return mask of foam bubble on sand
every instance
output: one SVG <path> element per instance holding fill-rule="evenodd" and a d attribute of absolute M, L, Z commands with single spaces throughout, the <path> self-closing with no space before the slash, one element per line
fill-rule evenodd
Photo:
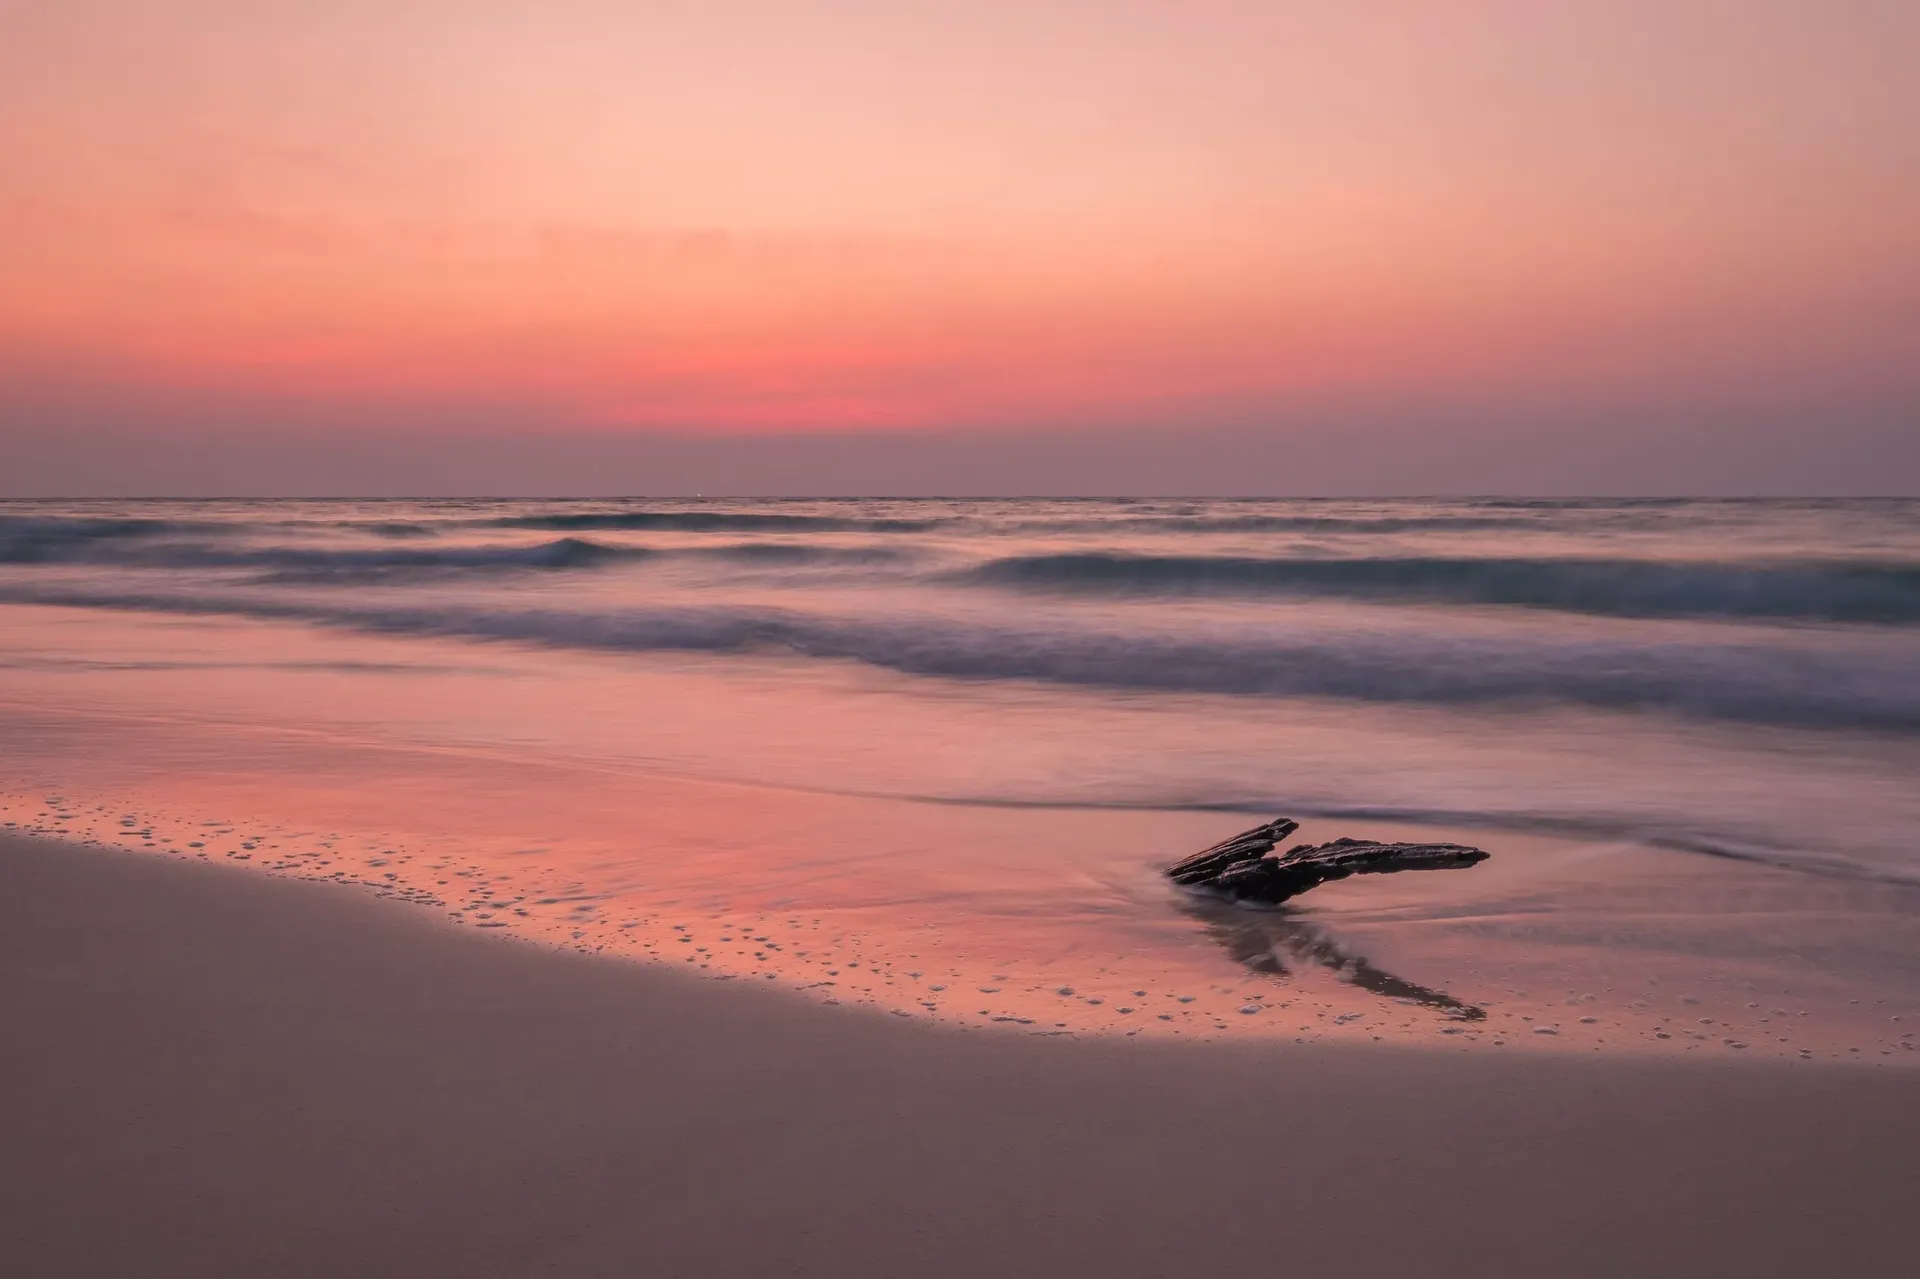
<path fill-rule="evenodd" d="M 1789 1012 L 1762 1008 L 1765 996 L 1819 1000 L 1821 1042 L 1830 1046 L 1844 1030 L 1880 1035 L 1877 1042 L 1855 1034 L 1853 1060 L 1914 1059 L 1914 1043 L 1895 1038 L 1898 1015 L 1866 998 L 1850 1005 L 1831 988 L 1765 990 L 1762 972 L 1695 968 L 1689 976 L 1670 963 L 1647 983 L 1691 990 L 1684 1001 L 1713 1016 L 1680 1018 L 1715 1033 L 1673 1036 L 1648 1001 L 1613 996 L 1592 973 L 1534 977 L 1538 1000 L 1515 982 L 1503 1007 L 1433 1004 L 1442 996 L 1410 997 L 1402 984 L 1369 991 L 1370 970 L 1347 954 L 1337 969 L 1303 962 L 1284 974 L 1237 969 L 1229 981 L 1170 963 L 1157 952 L 1010 956 L 949 925 L 938 932 L 890 933 L 884 919 L 849 913 L 772 928 L 767 918 L 714 903 L 700 915 L 711 944 L 696 946 L 691 925 L 664 923 L 661 913 L 701 899 L 631 890 L 601 892 L 557 866 L 491 860 L 487 849 L 440 844 L 397 846 L 392 832 L 329 835 L 254 820 L 239 846 L 256 851 L 251 867 L 358 885 L 382 895 L 442 907 L 432 885 L 465 885 L 453 910 L 462 923 L 584 950 L 664 959 L 669 938 L 689 946 L 682 958 L 714 977 L 754 977 L 829 998 L 835 984 L 806 982 L 818 970 L 872 983 L 841 988 L 841 997 L 901 1015 L 953 1021 L 967 1013 L 894 990 L 946 959 L 954 964 L 950 980 L 916 987 L 915 995 L 971 988 L 995 997 L 972 1024 L 1031 1026 L 1069 999 L 1083 1006 L 1078 1032 L 1195 1036 L 1197 1012 L 1225 1037 L 1295 1035 L 1295 1019 L 1257 1016 L 1296 1003 L 1324 1035 L 1348 1027 L 1371 1039 L 1425 1040 L 1436 1030 L 1461 1047 L 1508 1043 L 1524 1024 L 1537 1051 L 1674 1050 L 1718 1042 L 1734 1052 L 1801 1059 L 1812 1053 L 1848 1058 L 1843 1049 L 1795 1043 L 1765 1023 Z M 130 807 L 93 813 L 14 805 L 0 792 L 0 812 L 33 830 L 95 838 L 161 855 L 183 856 L 208 844 L 240 864 L 233 827 Z M 1436 1025 L 1431 1015 L 1513 1019 L 1497 1040 L 1473 1024 Z M 1583 1015 L 1570 1024 L 1532 1025 L 1565 1007 L 1605 1006 L 1607 1016 Z M 1196 979 L 1217 981 L 1203 998 L 1166 989 Z M 1464 968 L 1454 978 L 1468 992 L 1494 981 Z M 1137 1003 L 1150 997 L 1178 1004 L 1162 1014 Z M 1348 925 L 1328 911 L 1336 926 L 1327 936 L 1343 941 Z M 1371 1012 L 1393 1014 L 1370 1025 L 1354 1026 Z M 1205 952 L 1219 969 L 1231 959 Z"/>

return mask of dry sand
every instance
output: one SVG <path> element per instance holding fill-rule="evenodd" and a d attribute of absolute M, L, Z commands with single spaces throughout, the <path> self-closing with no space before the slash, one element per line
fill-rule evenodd
<path fill-rule="evenodd" d="M 0 1271 L 10 1276 L 713 1276 L 1788 1275 L 1903 1272 L 1920 1254 L 1920 1073 L 1897 1067 L 1464 1055 L 1432 1050 L 1081 1041 L 937 1029 L 649 967 L 556 953 L 455 929 L 415 908 L 332 887 L 147 857 L 9 838 L 0 842 L 0 1078 L 8 1108 L 0 1166 Z"/>

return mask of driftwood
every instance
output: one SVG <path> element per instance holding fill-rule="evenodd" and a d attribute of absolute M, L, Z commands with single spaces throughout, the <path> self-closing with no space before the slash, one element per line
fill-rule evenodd
<path fill-rule="evenodd" d="M 1298 822 L 1280 817 L 1174 864 L 1164 872 L 1177 884 L 1193 890 L 1214 893 L 1236 902 L 1275 906 L 1325 882 L 1356 875 L 1471 867 L 1490 855 L 1481 849 L 1451 843 L 1384 843 L 1346 838 L 1319 845 L 1299 844 L 1278 856 L 1271 855 L 1277 843 L 1298 829 Z"/>

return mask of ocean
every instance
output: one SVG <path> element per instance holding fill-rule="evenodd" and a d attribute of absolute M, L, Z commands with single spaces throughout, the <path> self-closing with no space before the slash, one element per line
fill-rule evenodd
<path fill-rule="evenodd" d="M 1893 1018 L 1920 990 L 1920 500 L 1488 500 L 684 500 L 153 501 L 0 503 L 0 813 L 19 827 L 359 883 L 528 940 L 633 954 L 905 1015 L 1068 1033 L 1456 1034 L 1476 1043 L 1592 1040 L 1645 1052 L 1741 1045 L 1912 1060 Z M 1302 836 L 1444 834 L 1495 854 L 1475 871 L 1334 884 L 1272 917 L 1185 902 L 1153 874 L 1157 866 L 1278 813 L 1307 822 Z M 1701 1033 L 1696 1006 L 1786 1006 L 1826 1008 L 1839 1031 Z M 1607 1015 L 1496 1028 L 1587 997 Z"/>

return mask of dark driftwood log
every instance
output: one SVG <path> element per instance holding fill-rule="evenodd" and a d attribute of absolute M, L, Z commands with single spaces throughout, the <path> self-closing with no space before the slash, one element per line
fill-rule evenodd
<path fill-rule="evenodd" d="M 1271 852 L 1278 842 L 1298 829 L 1298 823 L 1288 818 L 1278 818 L 1186 858 L 1167 869 L 1165 873 L 1178 884 L 1191 885 L 1207 882 L 1225 870 L 1242 862 L 1259 858 Z"/>
<path fill-rule="evenodd" d="M 1174 864 L 1165 872 L 1175 883 L 1192 889 L 1215 892 L 1234 901 L 1276 905 L 1323 883 L 1355 875 L 1471 867 L 1489 856 L 1484 850 L 1450 843 L 1382 843 L 1346 838 L 1320 845 L 1298 845 L 1277 857 L 1270 855 L 1277 842 L 1297 829 L 1297 822 L 1281 817 Z"/>

